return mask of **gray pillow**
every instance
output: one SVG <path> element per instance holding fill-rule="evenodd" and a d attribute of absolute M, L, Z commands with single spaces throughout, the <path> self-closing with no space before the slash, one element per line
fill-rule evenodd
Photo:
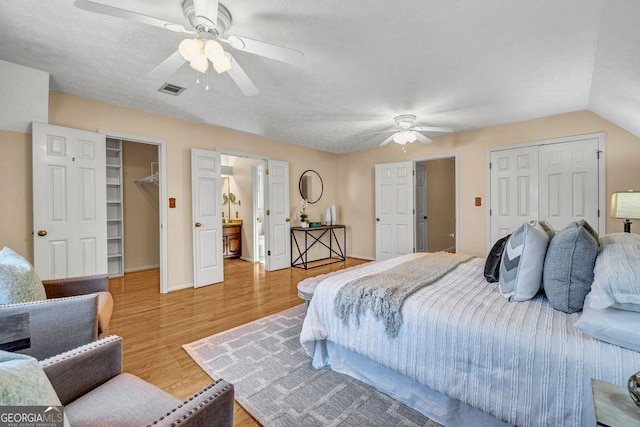
<path fill-rule="evenodd" d="M 35 272 L 33 266 L 24 258 L 8 247 L 4 247 L 0 253 L 0 304 L 7 304 L 27 302 L 42 300 L 46 299 L 46 293 L 43 284 Z"/>
<path fill-rule="evenodd" d="M 546 251 L 549 243 L 550 229 L 545 229 L 541 223 L 530 224 L 526 222 L 507 239 L 500 266 L 499 281 L 500 293 L 510 301 L 527 301 L 534 297 L 540 290 L 542 282 L 542 273 Z"/>
<path fill-rule="evenodd" d="M 543 274 L 543 285 L 545 293 L 552 307 L 563 312 L 570 313 L 582 310 L 585 298 L 591 288 L 594 278 L 594 269 L 596 258 L 598 254 L 598 240 L 594 235 L 592 229 L 584 220 L 572 223 L 562 230 L 560 230 L 550 242 L 545 259 Z"/>

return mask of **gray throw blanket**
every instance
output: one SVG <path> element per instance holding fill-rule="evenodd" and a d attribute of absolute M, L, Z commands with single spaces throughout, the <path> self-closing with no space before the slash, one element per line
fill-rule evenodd
<path fill-rule="evenodd" d="M 474 258 L 470 255 L 439 252 L 427 254 L 422 257 L 408 261 L 384 271 L 355 279 L 340 288 L 334 300 L 334 313 L 347 325 L 351 316 L 359 327 L 360 317 L 366 310 L 370 310 L 376 319 L 384 322 L 386 334 L 391 338 L 395 338 L 402 323 L 401 309 L 404 302 L 408 297 L 423 287 L 433 283 L 460 264 Z"/>

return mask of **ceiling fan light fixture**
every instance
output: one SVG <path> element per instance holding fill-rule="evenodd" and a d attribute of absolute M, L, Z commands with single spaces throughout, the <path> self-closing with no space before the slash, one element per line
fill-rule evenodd
<path fill-rule="evenodd" d="M 214 40 L 210 39 L 205 43 L 204 48 L 204 52 L 208 59 L 213 62 L 215 57 L 219 55 L 223 55 L 223 48 L 220 43 Z"/>
<path fill-rule="evenodd" d="M 206 73 L 207 70 L 209 66 L 209 62 L 204 54 L 199 54 L 191 61 L 190 62 L 190 66 L 197 71 L 201 73 Z"/>
<path fill-rule="evenodd" d="M 393 136 L 393 141 L 401 145 L 403 145 L 407 143 L 414 142 L 417 138 L 413 131 L 401 131 L 396 133 Z"/>
<path fill-rule="evenodd" d="M 222 53 L 212 58 L 209 58 L 214 68 L 218 74 L 231 70 L 231 61 L 224 55 L 224 51 Z"/>
<path fill-rule="evenodd" d="M 201 40 L 197 38 L 191 39 L 185 39 L 180 42 L 178 49 L 181 55 L 185 60 L 189 62 L 193 62 L 196 58 L 202 55 L 203 44 Z"/>

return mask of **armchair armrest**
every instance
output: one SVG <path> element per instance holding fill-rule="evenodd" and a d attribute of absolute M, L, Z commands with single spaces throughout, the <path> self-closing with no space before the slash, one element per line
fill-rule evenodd
<path fill-rule="evenodd" d="M 64 406 L 123 372 L 122 371 L 122 337 L 113 335 L 96 341 L 39 362 Z"/>
<path fill-rule="evenodd" d="M 69 350 L 91 342 L 97 338 L 98 328 L 97 312 L 98 308 L 98 298 L 96 294 L 82 296 L 54 299 L 23 303 L 0 305 L 0 314 L 5 315 L 24 313 L 29 313 L 30 347 L 18 352 L 32 356 L 40 360 Z"/>
<path fill-rule="evenodd" d="M 234 390 L 233 385 L 222 379 L 218 379 L 198 392 L 163 416 L 149 424 L 152 426 L 174 426 L 176 425 L 194 427 L 207 427 L 211 426 L 232 427 L 234 416 Z"/>
<path fill-rule="evenodd" d="M 45 288 L 47 298 L 56 298 L 82 295 L 104 291 L 108 291 L 108 274 L 101 274 L 99 275 L 95 275 L 57 279 L 43 280 L 42 282 Z"/>

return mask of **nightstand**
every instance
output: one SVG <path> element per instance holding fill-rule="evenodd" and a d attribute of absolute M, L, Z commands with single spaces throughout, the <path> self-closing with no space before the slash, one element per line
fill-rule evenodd
<path fill-rule="evenodd" d="M 616 427 L 620 426 L 629 427 L 636 426 L 640 427 L 640 407 L 636 406 L 625 387 L 622 387 L 598 380 L 592 378 L 592 390 L 596 416 L 597 425 L 602 426 Z"/>

